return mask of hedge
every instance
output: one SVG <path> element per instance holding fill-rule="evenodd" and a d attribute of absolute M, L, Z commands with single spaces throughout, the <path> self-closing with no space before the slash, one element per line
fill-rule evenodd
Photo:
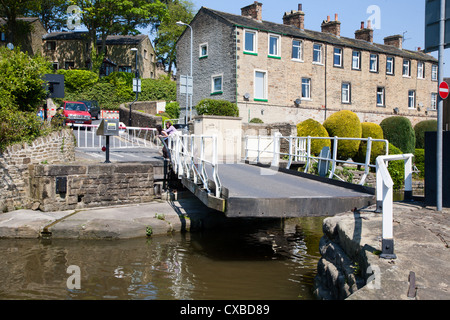
<path fill-rule="evenodd" d="M 380 124 L 384 134 L 385 139 L 386 139 L 391 143 L 398 148 L 404 153 L 409 153 L 413 154 L 415 149 L 415 133 L 410 121 L 408 118 L 400 116 L 392 116 L 384 119 Z"/>
<path fill-rule="evenodd" d="M 382 128 L 378 124 L 365 122 L 361 123 L 362 131 L 362 138 L 384 139 Z M 376 158 L 381 155 L 385 155 L 386 151 L 386 144 L 383 142 L 372 142 L 370 159 L 370 163 L 375 163 Z M 367 142 L 363 141 L 362 140 L 359 148 L 358 153 L 353 160 L 360 163 L 365 163 L 366 154 L 367 148 Z"/>
<path fill-rule="evenodd" d="M 393 190 L 401 190 L 404 184 L 404 161 L 402 160 L 397 160 L 395 161 L 390 161 L 388 165 L 388 170 L 394 184 L 393 188 L 395 189 Z M 393 145 L 394 144 L 389 143 L 389 155 L 399 154 L 403 154 L 402 150 L 401 150 Z"/>
<path fill-rule="evenodd" d="M 424 149 L 425 147 L 425 132 L 433 131 L 437 131 L 437 120 L 427 120 L 417 123 L 414 127 L 415 136 L 416 140 L 415 147 L 417 149 Z"/>
<path fill-rule="evenodd" d="M 330 137 L 334 137 L 334 136 L 346 138 L 361 138 L 362 132 L 361 124 L 359 119 L 357 115 L 351 111 L 347 110 L 342 110 L 331 115 L 323 124 L 328 133 Z M 337 154 L 339 159 L 344 160 L 355 157 L 358 152 L 360 144 L 360 140 L 340 140 L 338 143 L 338 147 Z"/>
<path fill-rule="evenodd" d="M 327 130 L 317 121 L 312 119 L 308 119 L 298 124 L 297 125 L 297 135 L 300 137 L 309 137 L 307 136 L 316 137 L 329 137 Z M 320 154 L 321 150 L 326 146 L 330 147 L 331 143 L 329 139 L 311 139 L 311 154 L 316 155 Z"/>
<path fill-rule="evenodd" d="M 213 115 L 224 116 L 239 117 L 239 110 L 237 105 L 225 100 L 203 99 L 197 104 L 196 108 L 198 115 Z"/>

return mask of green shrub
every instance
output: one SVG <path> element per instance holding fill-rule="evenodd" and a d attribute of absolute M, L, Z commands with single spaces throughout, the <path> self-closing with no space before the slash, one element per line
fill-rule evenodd
<path fill-rule="evenodd" d="M 414 127 L 414 129 L 416 141 L 415 147 L 418 149 L 424 149 L 425 147 L 425 132 L 433 131 L 437 131 L 437 120 L 427 120 L 417 123 Z"/>
<path fill-rule="evenodd" d="M 297 125 L 297 135 L 300 137 L 309 137 L 307 136 L 316 137 L 329 137 L 327 130 L 318 122 L 312 119 L 308 119 L 298 124 Z M 322 149 L 326 146 L 330 147 L 331 143 L 329 139 L 311 139 L 311 154 L 318 155 Z"/>
<path fill-rule="evenodd" d="M 265 123 L 259 118 L 252 118 L 249 123 L 258 123 L 260 124 Z"/>
<path fill-rule="evenodd" d="M 165 111 L 171 119 L 178 119 L 180 115 L 180 110 L 179 103 L 177 102 L 171 102 L 167 104 L 166 103 L 166 107 Z"/>
<path fill-rule="evenodd" d="M 402 153 L 414 153 L 415 147 L 415 133 L 410 121 L 408 118 L 400 116 L 392 116 L 384 119 L 380 124 L 384 134 L 385 139 L 386 139 L 391 143 L 402 151 Z"/>
<path fill-rule="evenodd" d="M 59 74 L 64 75 L 65 89 L 70 92 L 80 92 L 95 85 L 99 80 L 99 76 L 94 72 L 87 70 L 76 70 L 78 69 L 71 70 L 67 70 L 61 69 L 56 72 Z"/>
<path fill-rule="evenodd" d="M 423 149 L 415 149 L 414 158 L 414 162 L 416 166 L 419 171 L 419 176 L 420 178 L 424 178 L 425 176 L 425 150 Z"/>
<path fill-rule="evenodd" d="M 142 79 L 142 91 L 139 95 L 139 101 L 156 101 L 160 100 L 169 101 L 177 101 L 176 92 L 176 82 L 171 80 L 163 79 Z"/>
<path fill-rule="evenodd" d="M 402 160 L 397 160 L 395 161 L 390 161 L 388 165 L 388 170 L 392 179 L 394 184 L 393 188 L 395 189 L 393 190 L 401 190 L 404 184 L 404 161 Z M 398 148 L 393 145 L 394 144 L 389 143 L 389 155 L 399 154 L 403 154 L 403 152 Z"/>
<path fill-rule="evenodd" d="M 359 119 L 357 115 L 351 111 L 347 110 L 342 110 L 331 115 L 323 124 L 328 133 L 331 138 L 335 136 L 345 138 L 361 138 L 362 132 L 361 124 Z M 338 147 L 337 154 L 339 159 L 344 160 L 355 157 L 358 152 L 360 144 L 360 140 L 340 140 L 338 143 Z"/>
<path fill-rule="evenodd" d="M 361 123 L 362 131 L 362 138 L 384 139 L 383 132 L 381 128 L 378 124 L 365 122 Z M 370 163 L 375 163 L 376 158 L 381 155 L 386 155 L 386 144 L 382 142 L 372 142 L 370 159 Z M 360 163 L 365 163 L 366 154 L 367 146 L 367 142 L 361 141 L 357 156 L 353 160 Z"/>
<path fill-rule="evenodd" d="M 224 116 L 239 117 L 239 110 L 237 105 L 225 100 L 203 99 L 197 104 L 196 108 L 198 115 L 213 115 Z"/>

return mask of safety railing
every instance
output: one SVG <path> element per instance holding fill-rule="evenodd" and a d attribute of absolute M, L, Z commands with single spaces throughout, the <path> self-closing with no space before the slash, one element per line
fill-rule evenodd
<path fill-rule="evenodd" d="M 370 162 L 372 148 L 373 142 L 380 142 L 385 144 L 386 156 L 389 151 L 389 144 L 388 140 L 382 139 L 362 138 L 323 137 L 297 137 L 293 136 L 285 137 L 278 132 L 271 136 L 247 136 L 244 138 L 245 144 L 245 153 L 244 160 L 250 160 L 258 162 L 264 162 L 270 159 L 271 165 L 278 168 L 280 158 L 287 158 L 288 162 L 287 165 L 288 170 L 294 161 L 301 161 L 305 162 L 304 172 L 307 172 L 312 165 L 313 161 L 316 162 L 323 161 L 332 163 L 331 169 L 326 170 L 329 178 L 337 177 L 338 179 L 342 180 L 339 176 L 335 174 L 338 163 L 364 166 L 364 172 L 358 184 L 363 185 L 370 171 L 370 168 L 375 168 L 376 164 Z M 347 160 L 341 160 L 336 156 L 340 141 L 351 141 L 358 140 L 362 142 L 366 142 L 366 149 L 365 162 L 363 163 Z M 311 152 L 311 143 L 315 140 L 331 140 L 333 153 L 331 158 L 318 156 L 314 156 Z M 282 140 L 288 142 L 288 152 L 280 152 Z"/>
<path fill-rule="evenodd" d="M 210 187 L 209 181 L 213 181 L 215 186 L 215 196 L 220 198 L 222 186 L 219 176 L 218 165 L 218 149 L 217 136 L 195 135 L 184 135 L 177 134 L 169 136 L 167 140 L 167 146 L 170 152 L 170 158 L 174 172 L 181 178 L 184 177 L 200 185 L 209 193 L 213 192 Z"/>
<path fill-rule="evenodd" d="M 376 160 L 376 185 L 377 212 L 382 212 L 382 252 L 380 257 L 388 259 L 395 259 L 394 249 L 393 230 L 393 182 L 391 177 L 387 168 L 387 162 L 392 161 L 403 160 L 405 165 L 405 188 L 405 200 L 412 200 L 412 179 L 413 167 L 412 162 L 413 154 L 404 154 L 400 155 L 379 156 Z"/>
<path fill-rule="evenodd" d="M 110 142 L 110 149 L 135 148 L 157 148 L 161 146 L 161 144 L 158 138 L 156 129 L 152 128 L 127 127 L 122 124 L 119 128 L 119 136 L 111 137 Z M 72 124 L 73 132 L 76 139 L 78 148 L 96 149 L 101 148 L 105 145 L 105 136 L 97 136 L 98 125 L 90 125 Z"/>

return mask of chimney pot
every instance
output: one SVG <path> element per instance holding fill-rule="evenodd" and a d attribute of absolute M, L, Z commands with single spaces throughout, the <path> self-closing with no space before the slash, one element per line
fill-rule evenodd
<path fill-rule="evenodd" d="M 359 29 L 364 29 L 365 27 L 365 22 L 363 21 L 361 21 L 361 28 Z"/>
<path fill-rule="evenodd" d="M 330 16 L 328 14 L 327 18 L 327 22 L 330 22 Z"/>
<path fill-rule="evenodd" d="M 302 4 L 300 4 L 302 3 L 298 4 L 298 11 L 302 11 Z"/>
<path fill-rule="evenodd" d="M 335 21 L 338 21 L 338 14 L 336 12 L 335 17 Z"/>
<path fill-rule="evenodd" d="M 331 21 L 330 16 L 327 16 L 327 20 L 322 22 L 321 27 L 321 31 L 324 33 L 329 33 L 339 37 L 340 35 L 340 29 L 341 21 L 340 23 L 337 19 L 337 13 L 335 16 L 336 21 Z"/>
<path fill-rule="evenodd" d="M 370 29 L 371 29 L 371 20 L 368 20 L 367 23 L 367 28 Z"/>

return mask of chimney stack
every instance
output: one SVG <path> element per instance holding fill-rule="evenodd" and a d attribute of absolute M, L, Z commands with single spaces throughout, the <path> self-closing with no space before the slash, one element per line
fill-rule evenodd
<path fill-rule="evenodd" d="M 384 44 L 386 45 L 390 45 L 400 49 L 402 49 L 402 45 L 403 37 L 402 35 L 392 35 L 394 36 L 389 36 L 385 38 L 384 39 Z"/>
<path fill-rule="evenodd" d="M 325 33 L 329 33 L 339 37 L 340 35 L 340 27 L 341 23 L 342 22 L 338 21 L 338 14 L 335 14 L 335 20 L 333 21 L 330 20 L 330 16 L 327 16 L 327 20 L 322 22 L 321 27 L 322 32 Z"/>
<path fill-rule="evenodd" d="M 285 12 L 284 16 L 283 17 L 283 24 L 293 26 L 303 30 L 304 28 L 304 18 L 305 14 L 302 10 L 302 4 L 298 4 L 298 11 L 293 10 L 290 12 Z"/>
<path fill-rule="evenodd" d="M 254 3 L 245 7 L 241 8 L 241 15 L 249 17 L 259 21 L 262 21 L 262 3 L 260 3 L 256 1 L 254 1 Z"/>
<path fill-rule="evenodd" d="M 373 43 L 373 30 L 371 27 L 371 21 L 369 20 L 368 19 L 367 28 L 365 28 L 364 21 L 361 22 L 361 27 L 360 29 L 355 31 L 355 39 L 362 40 Z"/>

